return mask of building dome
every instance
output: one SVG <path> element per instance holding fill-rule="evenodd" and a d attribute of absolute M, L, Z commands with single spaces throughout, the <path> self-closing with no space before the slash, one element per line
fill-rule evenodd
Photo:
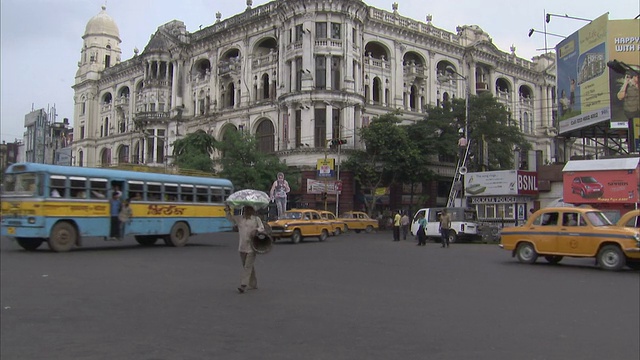
<path fill-rule="evenodd" d="M 99 14 L 98 14 L 89 20 L 86 26 L 84 36 L 93 35 L 105 35 L 114 37 L 120 40 L 119 34 L 119 30 L 115 22 L 106 12 L 106 6 L 102 6 L 102 9 Z"/>

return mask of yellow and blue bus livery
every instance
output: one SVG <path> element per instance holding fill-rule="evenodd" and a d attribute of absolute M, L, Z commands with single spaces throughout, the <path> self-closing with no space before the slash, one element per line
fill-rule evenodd
<path fill-rule="evenodd" d="M 124 235 L 133 235 L 140 245 L 153 245 L 161 238 L 169 246 L 184 246 L 191 234 L 211 233 L 232 230 L 232 224 L 224 217 L 224 202 L 234 189 L 230 180 L 211 177 L 199 177 L 96 168 L 72 167 L 30 163 L 20 163 L 9 166 L 5 172 L 2 196 L 2 235 L 15 238 L 20 246 L 28 250 L 35 250 L 46 240 L 53 251 L 67 251 L 82 244 L 82 239 L 90 237 L 108 237 L 110 229 L 110 205 L 109 200 L 114 192 L 120 192 L 121 199 L 129 198 L 133 214 L 132 221 L 124 226 Z"/>

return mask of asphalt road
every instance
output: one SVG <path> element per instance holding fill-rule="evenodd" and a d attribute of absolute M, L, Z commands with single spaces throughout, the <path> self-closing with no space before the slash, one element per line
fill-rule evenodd
<path fill-rule="evenodd" d="M 0 305 L 0 356 L 3 360 L 24 359 L 143 359 L 147 360 L 200 359 L 510 359 L 582 359 L 637 360 L 640 352 L 640 273 L 631 271 L 607 272 L 595 268 L 591 259 L 566 259 L 559 265 L 522 265 L 495 245 L 455 244 L 446 250 L 433 243 L 418 248 L 412 241 L 392 242 L 390 231 L 373 234 L 344 234 L 321 243 L 314 239 L 300 244 L 276 243 L 271 253 L 257 257 L 258 290 L 237 294 L 240 271 L 236 232 L 193 237 L 185 248 L 138 247 L 132 238 L 119 242 L 85 241 L 86 247 L 66 253 L 52 253 L 45 244 L 38 252 L 25 252 L 9 239 L 0 240 Z"/>

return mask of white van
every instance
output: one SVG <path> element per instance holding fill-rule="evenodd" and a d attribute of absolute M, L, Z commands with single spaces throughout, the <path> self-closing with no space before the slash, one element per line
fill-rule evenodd
<path fill-rule="evenodd" d="M 451 229 L 449 233 L 449 242 L 453 243 L 460 240 L 472 241 L 479 240 L 480 236 L 478 230 L 477 214 L 475 209 L 458 207 L 447 208 L 424 208 L 417 211 L 411 223 L 411 234 L 415 236 L 418 230 L 419 226 L 417 221 L 420 215 L 424 214 L 425 219 L 427 219 L 427 225 L 425 230 L 427 237 L 438 242 L 440 241 L 441 235 L 439 229 L 439 217 L 443 209 L 446 209 L 451 219 Z"/>

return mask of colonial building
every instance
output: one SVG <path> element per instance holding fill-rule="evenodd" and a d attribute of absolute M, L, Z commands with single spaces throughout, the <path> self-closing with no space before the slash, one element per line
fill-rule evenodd
<path fill-rule="evenodd" d="M 288 164 L 309 171 L 302 176 L 315 178 L 316 161 L 324 156 L 329 140 L 339 138 L 348 140 L 342 147 L 343 157 L 352 149 L 362 147 L 357 130 L 379 115 L 399 108 L 406 123 L 423 119 L 428 106 L 436 106 L 450 98 L 489 92 L 506 105 L 534 146 L 546 161 L 559 158 L 552 139 L 555 135 L 555 67 L 553 54 L 540 55 L 531 61 L 517 57 L 514 46 L 507 53 L 497 48 L 488 34 L 476 25 L 460 26 L 452 32 L 432 26 L 430 14 L 423 23 L 401 15 L 395 2 L 390 12 L 369 6 L 361 0 L 276 0 L 255 8 L 249 0 L 245 12 L 224 20 L 217 14 L 215 23 L 192 33 L 188 32 L 183 22 L 175 20 L 160 26 L 141 53 L 137 50 L 131 59 L 121 60 L 119 28 L 104 8 L 86 24 L 74 88 L 75 92 L 73 157 L 79 166 L 109 166 L 124 163 L 138 163 L 156 166 L 172 166 L 172 142 L 201 128 L 221 140 L 227 131 L 247 130 L 258 137 L 261 151 L 275 154 Z M 434 165 L 439 174 L 450 178 L 455 170 L 452 164 Z M 460 78 L 438 76 L 458 73 Z M 313 197 L 305 197 L 306 201 L 318 201 Z M 348 193 L 345 179 L 344 195 Z"/>

